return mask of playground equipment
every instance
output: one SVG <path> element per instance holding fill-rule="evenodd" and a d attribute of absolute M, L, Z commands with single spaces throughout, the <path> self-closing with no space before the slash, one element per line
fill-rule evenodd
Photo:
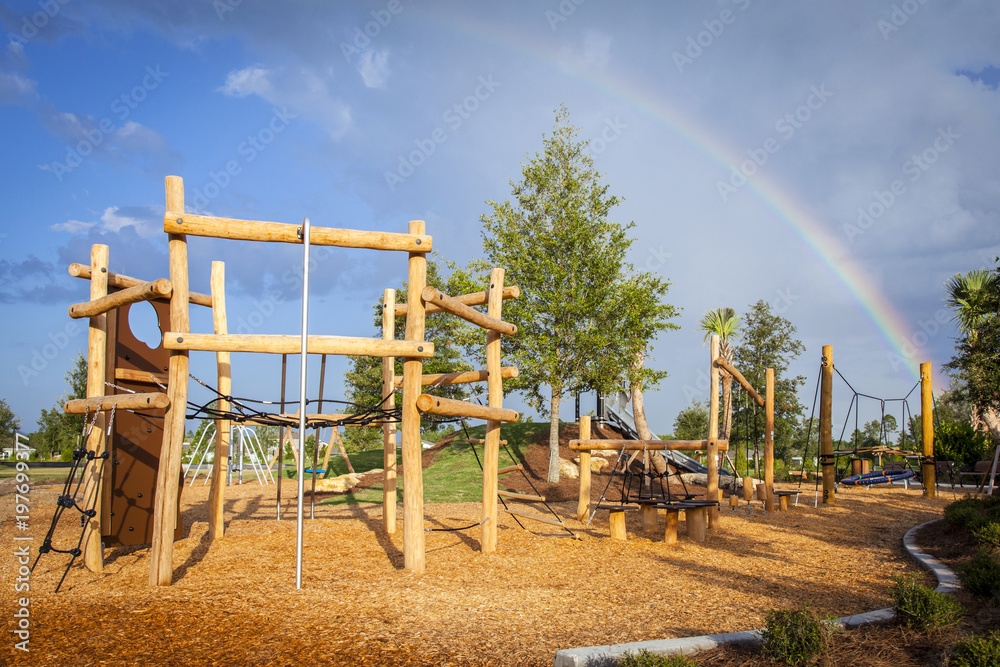
<path fill-rule="evenodd" d="M 395 390 L 403 389 L 399 414 L 404 472 L 404 566 L 416 574 L 425 571 L 420 424 L 422 414 L 487 419 L 483 488 L 482 551 L 496 550 L 498 452 L 501 422 L 518 420 L 518 412 L 502 408 L 502 379 L 516 376 L 517 369 L 500 367 L 500 336 L 516 334 L 516 327 L 500 320 L 502 300 L 518 296 L 517 287 L 503 288 L 504 270 L 494 267 L 487 292 L 451 297 L 426 284 L 426 255 L 433 247 L 423 221 L 410 221 L 406 234 L 312 227 L 307 217 L 301 225 L 220 218 L 186 213 L 182 178 L 170 175 L 165 179 L 166 203 L 164 230 L 168 235 L 170 278 L 148 282 L 108 272 L 108 246 L 93 246 L 90 267 L 71 265 L 71 274 L 91 281 L 90 301 L 70 307 L 72 317 L 89 317 L 87 398 L 67 403 L 66 411 L 80 414 L 113 410 L 135 416 L 147 429 L 149 447 L 141 456 L 148 468 L 139 497 L 151 501 L 151 520 L 143 542 L 150 542 L 150 585 L 171 585 L 173 542 L 179 534 L 179 491 L 182 485 L 180 454 L 185 431 L 190 351 L 215 351 L 219 378 L 213 406 L 195 406 L 196 413 L 214 416 L 216 433 L 209 503 L 209 538 L 223 537 L 224 471 L 228 464 L 230 421 L 291 425 L 293 416 L 299 421 L 296 587 L 301 587 L 304 439 L 307 426 L 349 424 L 353 415 L 309 414 L 305 389 L 308 353 L 383 357 L 383 404 L 375 409 L 383 426 L 386 452 L 384 517 L 387 532 L 395 527 L 395 421 L 386 417 L 386 408 L 395 411 Z M 304 269 L 302 336 L 229 334 L 226 321 L 223 263 L 212 262 L 211 296 L 189 292 L 187 242 L 188 235 L 235 240 L 303 244 L 304 267 L 308 267 L 310 244 L 408 253 L 408 303 L 395 305 L 393 291 L 386 290 L 382 340 L 308 334 L 308 271 Z M 230 352 L 301 354 L 299 414 L 279 415 L 268 415 L 231 396 Z M 444 310 L 486 329 L 486 370 L 444 375 L 422 375 L 422 360 L 433 356 L 434 345 L 424 340 L 425 314 Z M 145 358 L 125 357 L 125 364 L 106 365 L 109 313 L 117 310 L 118 323 L 130 304 L 150 300 L 158 312 L 162 343 Z M 81 542 L 86 565 L 94 572 L 103 569 L 102 536 L 111 525 L 110 502 L 101 503 L 101 490 L 111 488 L 102 469 L 89 467 L 82 491 L 89 517 Z M 421 386 L 485 381 L 489 390 L 487 407 L 423 394 Z M 213 334 L 190 332 L 189 302 L 213 308 Z M 99 414 L 84 446 L 88 457 L 104 458 L 111 436 L 101 438 L 104 419 Z M 405 339 L 396 341 L 392 335 L 394 317 L 406 317 Z M 396 356 L 404 358 L 402 379 L 392 375 Z M 117 393 L 105 394 L 105 383 L 113 370 L 113 387 Z M 154 384 L 160 391 L 132 389 L 126 382 L 148 389 Z M 488 304 L 486 315 L 470 306 Z"/>
<path fill-rule="evenodd" d="M 643 509 L 645 526 L 655 523 L 657 508 L 667 512 L 666 540 L 669 544 L 676 540 L 676 512 L 682 509 L 696 521 L 695 539 L 704 538 L 697 526 L 705 509 L 707 528 L 715 528 L 719 521 L 719 493 L 720 454 L 728 451 L 731 442 L 719 439 L 719 396 L 721 371 L 728 373 L 751 398 L 766 411 L 765 440 L 765 483 L 768 511 L 773 511 L 773 448 L 774 378 L 773 369 L 767 369 L 765 398 L 749 383 L 740 371 L 719 355 L 719 336 L 713 335 L 710 341 L 709 437 L 704 440 L 638 440 L 634 425 L 627 417 L 620 400 L 610 403 L 605 399 L 602 412 L 610 416 L 630 439 L 592 439 L 589 417 L 580 416 L 580 438 L 569 442 L 569 449 L 580 452 L 580 487 L 577 511 L 577 520 L 589 522 L 598 508 L 611 511 L 612 535 L 624 535 L 624 515 L 620 513 L 629 500 L 623 486 L 623 495 L 618 507 L 604 505 L 610 480 L 598 502 L 592 506 L 590 458 L 592 450 L 619 449 L 619 456 L 615 468 L 620 467 L 626 451 L 662 452 L 676 467 L 706 473 L 707 498 L 701 502 L 688 498 L 674 500 L 665 490 L 660 496 L 650 493 L 647 498 L 639 497 L 634 499 Z M 688 451 L 707 451 L 707 465 L 703 465 L 681 453 Z M 641 474 L 649 474 L 647 466 Z"/>
<path fill-rule="evenodd" d="M 918 452 L 885 446 L 861 448 L 856 441 L 853 450 L 834 450 L 833 427 L 833 396 L 834 374 L 838 374 L 853 393 L 851 404 L 841 435 L 841 440 L 849 422 L 851 409 L 857 410 L 859 398 L 864 397 L 879 401 L 884 415 L 886 402 L 897 401 L 901 403 L 904 426 L 908 408 L 908 398 L 916 386 L 901 399 L 886 399 L 858 393 L 834 367 L 833 345 L 826 345 L 822 347 L 821 367 L 816 389 L 820 405 L 819 432 L 819 459 L 821 470 L 823 504 L 836 505 L 837 471 L 837 457 L 848 456 L 855 458 L 862 453 L 875 454 L 881 461 L 881 456 L 888 455 L 900 456 L 918 461 L 924 498 L 937 498 L 934 447 L 932 366 L 930 362 L 921 362 L 920 367 L 920 381 L 922 449 Z M 886 482 L 904 478 L 901 473 L 885 474 L 892 471 L 880 471 L 870 474 L 859 468 L 854 471 L 857 480 L 845 483 L 853 484 L 858 480 L 874 480 L 884 475 Z M 812 430 L 816 401 L 814 396 L 813 413 L 810 417 L 803 460 L 803 474 Z M 916 476 L 916 471 L 910 471 L 905 480 Z M 819 493 L 819 477 L 817 479 L 817 506 Z M 868 486 L 877 482 L 861 482 Z M 884 418 L 882 436 L 885 437 Z M 855 411 L 856 426 L 859 420 Z"/>
<path fill-rule="evenodd" d="M 230 432 L 227 473 L 227 483 L 233 485 L 233 474 L 237 473 L 237 483 L 243 484 L 243 473 L 247 460 L 259 484 L 264 485 L 274 482 L 274 477 L 266 463 L 265 452 L 255 429 L 245 424 L 232 424 Z M 207 458 L 210 463 L 204 484 L 211 479 L 211 471 L 214 453 L 208 446 L 215 441 L 216 432 L 214 424 L 209 424 L 202 432 L 191 453 L 191 461 L 185 468 L 185 477 L 194 470 L 188 486 L 193 486 Z"/>

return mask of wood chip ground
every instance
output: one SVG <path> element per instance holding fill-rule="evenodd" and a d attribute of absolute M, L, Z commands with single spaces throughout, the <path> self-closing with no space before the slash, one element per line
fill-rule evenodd
<path fill-rule="evenodd" d="M 403 570 L 401 520 L 394 535 L 384 533 L 379 505 L 317 506 L 317 519 L 305 522 L 304 589 L 294 590 L 295 507 L 287 503 L 283 521 L 275 521 L 275 487 L 249 483 L 227 489 L 226 538 L 210 545 L 207 535 L 207 488 L 199 482 L 183 494 L 185 538 L 175 543 L 173 587 L 148 588 L 148 549 L 108 549 L 103 576 L 74 565 L 59 595 L 52 592 L 65 566 L 66 556 L 47 554 L 30 578 L 30 654 L 13 650 L 14 583 L 18 565 L 11 537 L 31 535 L 39 545 L 55 506 L 57 488 L 32 491 L 30 531 L 15 529 L 13 495 L 0 495 L 0 516 L 6 545 L 0 563 L 6 644 L 0 651 L 0 665 L 550 665 L 559 648 L 743 630 L 760 626 L 766 610 L 808 604 L 821 614 L 845 615 L 889 606 L 888 588 L 894 574 L 918 569 L 902 549 L 902 536 L 910 527 L 938 517 L 951 498 L 924 500 L 918 488 L 842 489 L 835 507 L 814 508 L 812 488 L 791 511 L 765 515 L 758 504 L 723 509 L 721 526 L 701 545 L 682 538 L 674 547 L 665 546 L 662 533 L 642 534 L 637 512 L 628 513 L 628 541 L 609 540 L 607 512 L 599 512 L 590 528 L 574 521 L 575 501 L 553 505 L 579 540 L 542 523 L 523 531 L 506 515 L 501 520 L 497 553 L 479 553 L 479 528 L 459 533 L 427 533 L 427 573 L 418 577 Z M 479 504 L 427 505 L 426 527 L 460 526 L 479 521 Z M 78 538 L 78 522 L 67 515 L 55 542 L 66 545 Z"/>

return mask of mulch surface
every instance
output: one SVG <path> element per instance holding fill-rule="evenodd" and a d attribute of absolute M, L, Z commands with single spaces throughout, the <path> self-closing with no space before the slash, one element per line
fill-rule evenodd
<path fill-rule="evenodd" d="M 52 592 L 67 562 L 65 557 L 48 553 L 31 576 L 29 594 L 11 592 L 18 566 L 10 540 L 0 561 L 0 576 L 7 591 L 0 603 L 9 644 L 0 649 L 0 665 L 551 665 L 557 649 L 760 628 L 766 610 L 808 605 L 820 613 L 839 616 L 890 606 L 888 591 L 893 575 L 918 569 L 902 548 L 902 534 L 912 526 L 940 517 L 950 498 L 924 500 L 919 489 L 888 488 L 842 490 L 836 506 L 816 509 L 810 493 L 791 511 L 765 515 L 758 504 L 723 510 L 721 524 L 702 545 L 682 537 L 677 545 L 666 547 L 662 533 L 642 534 L 637 513 L 628 513 L 628 541 L 609 540 L 607 514 L 600 511 L 589 528 L 574 520 L 576 480 L 567 480 L 565 491 L 538 486 L 579 540 L 542 523 L 523 531 L 508 516 L 501 519 L 497 552 L 479 553 L 479 530 L 426 533 L 427 571 L 420 577 L 403 570 L 401 507 L 396 531 L 388 535 L 382 526 L 380 506 L 316 506 L 317 519 L 305 522 L 303 588 L 295 591 L 295 510 L 286 502 L 284 521 L 275 521 L 275 487 L 252 483 L 227 488 L 227 534 L 214 544 L 207 538 L 207 486 L 186 487 L 183 497 L 184 538 L 174 544 L 174 585 L 155 589 L 148 586 L 148 549 L 108 549 L 102 576 L 74 565 L 59 595 Z M 30 531 L 14 529 L 14 496 L 0 496 L 3 535 L 33 536 L 37 548 L 55 507 L 56 488 L 37 488 L 32 492 Z M 479 521 L 478 503 L 426 505 L 426 526 L 461 525 Z M 13 650 L 13 613 L 18 595 L 30 595 L 30 654 Z M 543 483 L 548 452 L 542 446 L 525 452 L 529 470 Z M 56 535 L 56 544 L 69 545 L 78 539 L 78 524 L 68 515 Z M 599 475 L 594 482 L 594 500 L 599 494 Z"/>

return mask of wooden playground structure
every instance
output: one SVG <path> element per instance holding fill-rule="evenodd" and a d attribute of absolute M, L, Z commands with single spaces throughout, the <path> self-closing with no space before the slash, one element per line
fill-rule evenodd
<path fill-rule="evenodd" d="M 301 586 L 301 535 L 303 479 L 303 438 L 309 420 L 327 421 L 331 415 L 307 414 L 304 396 L 306 354 L 362 355 L 382 358 L 385 407 L 395 409 L 395 391 L 401 388 L 400 423 L 403 470 L 404 568 L 417 574 L 426 570 L 420 428 L 421 413 L 487 420 L 485 440 L 481 548 L 485 553 L 497 549 L 497 468 L 501 423 L 518 420 L 518 412 L 503 408 L 503 379 L 517 376 L 517 368 L 501 367 L 501 335 L 515 335 L 516 327 L 501 320 L 502 300 L 519 296 L 518 287 L 504 287 L 504 269 L 493 268 L 488 291 L 452 297 L 426 284 L 426 255 L 433 249 L 423 221 L 410 221 L 406 234 L 311 227 L 307 218 L 301 226 L 186 214 L 182 178 L 170 175 L 165 179 L 166 199 L 164 230 L 168 235 L 169 277 L 148 282 L 109 272 L 108 246 L 94 245 L 89 266 L 71 265 L 70 274 L 90 280 L 90 301 L 70 307 L 70 317 L 89 317 L 87 398 L 66 403 L 66 412 L 95 415 L 85 446 L 95 460 L 103 461 L 113 440 L 103 438 L 106 411 L 163 417 L 158 434 L 148 430 L 143 491 L 132 489 L 130 499 L 145 498 L 151 518 L 131 543 L 151 543 L 149 585 L 171 585 L 173 573 L 173 543 L 180 530 L 178 509 L 191 351 L 215 351 L 218 371 L 218 413 L 227 412 L 231 390 L 230 352 L 301 354 L 303 366 L 299 415 L 297 587 Z M 187 236 L 304 245 L 302 336 L 230 334 L 227 328 L 223 262 L 212 262 L 211 296 L 189 291 Z M 308 251 L 310 244 L 407 253 L 407 304 L 396 304 L 394 289 L 383 293 L 383 339 L 308 334 Z M 444 375 L 422 373 L 423 360 L 434 355 L 433 343 L 425 341 L 425 314 L 444 310 L 480 327 L 486 331 L 486 370 Z M 109 321 L 126 322 L 129 305 L 151 300 L 159 315 L 163 343 L 155 364 L 144 358 L 138 345 L 127 358 L 133 367 L 108 362 Z M 112 488 L 104 464 L 86 467 L 82 506 L 87 517 L 81 544 L 86 568 L 99 573 L 103 568 L 103 539 L 109 535 L 108 499 L 124 491 Z M 211 540 L 222 539 L 229 424 L 224 417 L 216 420 L 215 452 L 209 500 L 209 535 Z M 383 522 L 387 533 L 396 530 L 396 423 L 382 424 L 385 454 Z M 486 381 L 489 403 L 485 406 L 422 394 L 422 386 Z M 189 303 L 213 308 L 213 334 L 190 332 Z M 405 317 L 405 339 L 396 341 L 393 336 L 395 317 Z M 394 376 L 394 357 L 403 357 L 403 377 Z M 127 381 L 147 386 L 144 392 L 122 384 Z M 117 450 L 111 466 L 121 465 Z M 473 305 L 488 305 L 484 315 Z M 119 338 L 113 326 L 110 340 Z"/>
<path fill-rule="evenodd" d="M 296 588 L 301 586 L 304 437 L 308 425 L 337 423 L 350 415 L 310 414 L 305 393 L 307 355 L 366 355 L 382 359 L 382 410 L 395 413 L 398 390 L 403 474 L 403 567 L 416 574 L 426 571 L 421 429 L 421 414 L 485 420 L 480 549 L 486 553 L 497 550 L 498 476 L 521 467 L 498 468 L 501 423 L 518 421 L 518 412 L 503 407 L 503 379 L 517 377 L 518 369 L 501 365 L 501 335 L 516 335 L 517 327 L 502 320 L 503 300 L 520 296 L 518 287 L 504 287 L 504 269 L 492 268 L 488 290 L 454 297 L 426 284 L 426 256 L 433 246 L 423 221 L 410 221 L 406 233 L 363 231 L 268 222 L 186 214 L 182 178 L 167 176 L 164 230 L 168 235 L 169 277 L 148 282 L 110 272 L 108 246 L 93 245 L 90 266 L 70 265 L 70 274 L 90 281 L 90 301 L 70 306 L 70 317 L 89 318 L 87 398 L 68 402 L 65 411 L 95 417 L 84 446 L 100 464 L 84 468 L 82 554 L 88 570 L 102 571 L 104 544 L 150 544 L 149 585 L 164 586 L 173 583 L 173 542 L 180 535 L 179 502 L 191 351 L 215 352 L 217 367 L 216 437 L 209 498 L 208 533 L 211 541 L 224 537 L 224 504 L 230 428 L 231 352 L 301 354 L 300 397 L 298 414 L 277 416 L 298 422 L 297 478 L 298 488 Z M 707 454 L 706 499 L 677 504 L 660 499 L 641 506 L 643 525 L 655 529 L 659 510 L 666 514 L 665 543 L 676 543 L 678 513 L 685 510 L 689 536 L 704 542 L 706 529 L 718 528 L 720 512 L 720 456 L 730 448 L 730 441 L 719 437 L 720 374 L 730 375 L 765 414 L 763 482 L 757 492 L 767 512 L 787 508 L 790 493 L 774 490 L 774 449 L 775 375 L 768 368 L 763 396 L 721 355 L 718 336 L 712 336 L 710 350 L 709 432 L 706 440 L 612 440 L 591 438 L 590 417 L 581 417 L 579 438 L 569 444 L 580 456 L 580 485 L 576 516 L 581 522 L 596 509 L 610 509 L 611 537 L 624 538 L 624 514 L 591 501 L 591 451 L 617 447 L 623 451 L 695 451 Z M 224 263 L 212 262 L 210 296 L 189 291 L 188 236 L 249 241 L 301 244 L 304 250 L 302 335 L 229 334 L 226 315 Z M 309 334 L 308 329 L 308 255 L 310 244 L 407 253 L 407 303 L 397 304 L 394 289 L 383 291 L 381 339 Z M 448 374 L 423 374 L 423 360 L 434 356 L 434 344 L 425 340 L 425 316 L 444 311 L 480 327 L 485 333 L 486 369 Z M 833 348 L 824 346 L 821 371 L 820 444 L 824 504 L 835 505 L 835 456 L 832 433 Z M 382 520 L 385 533 L 396 532 L 397 419 L 381 420 L 384 455 Z M 921 461 L 925 497 L 935 498 L 932 389 L 930 363 L 920 365 L 923 442 Z M 152 351 L 136 342 L 128 326 L 128 307 L 142 300 L 154 304 L 163 336 L 161 346 Z M 422 387 L 487 382 L 487 406 L 424 394 Z M 189 304 L 212 308 L 213 333 L 190 332 Z M 563 525 L 545 517 L 508 510 L 514 516 Z M 393 337 L 398 317 L 406 318 L 403 340 Z M 507 497 L 544 502 L 544 498 L 507 493 Z M 403 358 L 401 377 L 394 373 L 396 357 Z M 750 478 L 743 479 L 743 495 L 747 497 Z M 486 314 L 471 306 L 487 305 Z M 126 504 L 131 515 L 120 514 Z"/>

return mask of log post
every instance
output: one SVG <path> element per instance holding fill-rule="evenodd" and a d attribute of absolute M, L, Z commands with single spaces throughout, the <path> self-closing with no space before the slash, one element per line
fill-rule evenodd
<path fill-rule="evenodd" d="M 209 540 L 215 540 L 224 537 L 224 501 L 231 431 L 231 422 L 226 419 L 215 419 L 215 447 L 209 501 Z M 225 266 L 223 261 L 213 261 L 211 269 L 211 284 L 213 327 L 216 334 L 224 335 L 228 333 L 225 294 Z M 218 392 L 224 396 L 229 396 L 231 392 L 231 365 L 229 352 L 217 352 Z M 230 402 L 220 397 L 217 408 L 221 411 L 229 411 Z"/>
<path fill-rule="evenodd" d="M 822 471 L 823 493 L 823 503 L 831 506 L 836 504 L 835 494 L 836 476 L 835 458 L 833 452 L 832 422 L 833 384 L 834 364 L 833 345 L 825 345 L 822 349 L 822 359 L 820 409 L 820 459 Z"/>
<path fill-rule="evenodd" d="M 709 444 L 707 450 L 707 498 L 715 501 L 718 497 L 719 474 L 718 465 L 719 407 L 720 372 L 716 362 L 720 353 L 720 343 L 718 335 L 712 335 L 710 349 L 710 382 L 709 405 Z M 713 529 L 719 524 L 719 510 L 717 506 L 712 506 L 708 512 L 708 526 Z"/>
<path fill-rule="evenodd" d="M 742 485 L 743 499 L 748 502 L 753 500 L 754 487 L 753 489 L 753 477 L 742 477 Z"/>
<path fill-rule="evenodd" d="M 677 533 L 679 510 L 668 508 L 665 513 L 666 524 L 665 527 L 664 540 L 665 544 L 670 545 L 676 544 L 677 540 Z"/>
<path fill-rule="evenodd" d="M 590 509 L 591 479 L 591 452 L 580 450 L 579 491 L 577 513 L 577 519 L 582 522 L 587 519 Z M 591 416 L 582 414 L 579 421 L 579 440 L 586 440 L 591 438 Z"/>
<path fill-rule="evenodd" d="M 765 502 L 765 511 L 770 512 L 774 511 L 774 403 L 775 377 L 773 368 L 766 368 L 765 418 L 765 448 L 764 481 L 767 491 Z"/>
<path fill-rule="evenodd" d="M 686 528 L 688 537 L 697 542 L 702 543 L 706 541 L 706 507 L 694 507 L 685 509 L 686 521 Z"/>
<path fill-rule="evenodd" d="M 483 465 L 482 514 L 483 519 L 481 546 L 483 553 L 489 553 L 496 550 L 498 517 L 497 482 L 501 422 L 490 418 L 486 425 Z M 496 330 L 486 330 L 486 358 L 488 407 L 499 409 L 503 407 L 503 393 L 501 369 L 501 333 Z M 503 268 L 494 267 L 491 271 L 487 312 L 488 317 L 498 321 L 501 317 L 505 272 Z"/>
<path fill-rule="evenodd" d="M 404 567 L 415 574 L 422 574 L 425 570 L 425 538 L 423 514 L 422 447 L 420 434 L 421 416 L 416 404 L 421 391 L 422 358 L 405 358 L 403 365 L 403 392 L 401 409 L 404 506 L 403 518 L 404 526 Z M 407 310 L 405 337 L 407 341 L 423 341 L 425 333 L 425 322 L 424 307 L 420 294 L 426 283 L 426 254 L 422 252 L 410 252 L 408 257 Z M 415 220 L 409 223 L 409 233 L 423 235 L 425 228 L 424 221 Z"/>
<path fill-rule="evenodd" d="M 96 514 L 87 521 L 83 539 L 84 563 L 91 572 L 103 572 L 103 550 L 100 525 L 103 475 L 105 461 L 96 460 L 88 467 L 83 494 L 84 507 L 94 509 Z M 107 321 L 106 313 L 90 317 L 88 336 L 87 369 L 87 398 L 105 396 Z M 94 244 L 91 249 L 91 270 L 90 301 L 107 296 L 109 249 L 108 245 Z M 106 417 L 103 413 L 98 416 L 84 447 L 98 456 L 106 451 L 105 429 Z"/>
<path fill-rule="evenodd" d="M 656 532 L 658 521 L 658 512 L 656 508 L 650 504 L 641 505 L 640 511 L 642 530 L 646 533 Z"/>
<path fill-rule="evenodd" d="M 388 534 L 395 534 L 397 501 L 396 497 L 397 469 L 396 423 L 382 423 L 383 437 L 383 525 Z M 387 412 L 395 409 L 394 374 L 395 357 L 382 357 L 382 394 L 386 399 L 382 406 Z M 382 322 L 382 340 L 393 340 L 395 331 L 395 308 L 396 294 L 394 289 L 385 289 L 383 297 Z M 331 447 L 334 442 L 331 437 Z"/>
<path fill-rule="evenodd" d="M 922 472 L 923 494 L 925 498 L 937 498 L 936 479 L 936 469 L 934 455 L 933 392 L 932 371 L 932 362 L 922 362 L 920 366 L 921 396 L 921 418 L 923 449 Z"/>
<path fill-rule="evenodd" d="M 610 538 L 616 540 L 627 540 L 625 517 L 626 512 L 622 510 L 616 510 L 612 509 L 609 513 Z"/>
<path fill-rule="evenodd" d="M 178 518 L 178 484 L 181 465 L 181 454 L 185 432 L 185 420 L 189 366 L 188 351 L 176 349 L 169 354 L 168 395 L 171 403 L 165 414 L 163 440 L 159 463 L 154 501 L 153 523 L 150 556 L 150 585 L 170 585 L 172 577 L 173 538 Z M 186 334 L 190 331 L 189 308 L 189 278 L 186 236 L 182 234 L 169 234 L 168 239 L 170 278 L 173 290 L 170 302 L 170 326 L 172 331 Z M 166 210 L 168 214 L 184 215 L 184 194 L 182 178 L 168 175 L 165 180 L 166 198 Z"/>

